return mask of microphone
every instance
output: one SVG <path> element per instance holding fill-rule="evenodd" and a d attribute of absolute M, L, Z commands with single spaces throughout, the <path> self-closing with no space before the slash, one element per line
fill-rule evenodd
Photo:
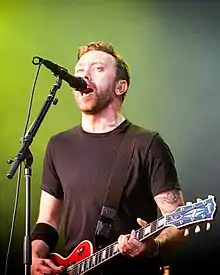
<path fill-rule="evenodd" d="M 62 79 L 66 81 L 70 86 L 71 87 L 79 91 L 83 91 L 86 90 L 87 86 L 87 85 L 86 81 L 82 78 L 80 77 L 76 77 L 70 74 L 67 69 L 64 68 L 59 65 L 54 63 L 50 61 L 37 56 L 35 56 L 32 61 L 32 62 L 34 65 L 38 65 L 41 63 L 46 67 L 51 70 L 54 74 L 54 75 L 58 76 Z"/>

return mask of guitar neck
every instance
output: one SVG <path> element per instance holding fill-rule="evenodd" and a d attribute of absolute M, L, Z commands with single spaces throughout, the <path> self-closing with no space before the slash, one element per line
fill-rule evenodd
<path fill-rule="evenodd" d="M 68 267 L 67 269 L 67 273 L 73 275 L 79 275 L 87 272 L 101 264 L 112 258 L 120 253 L 118 249 L 118 242 L 115 242 L 98 251 L 85 259 L 75 264 Z M 135 231 L 137 240 L 142 241 L 147 238 L 155 234 L 164 228 L 164 217 L 160 217 L 160 218 L 154 221 L 145 227 L 143 227 Z"/>

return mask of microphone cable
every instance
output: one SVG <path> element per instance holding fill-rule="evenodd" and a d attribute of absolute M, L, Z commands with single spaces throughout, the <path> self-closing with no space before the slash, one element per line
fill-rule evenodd
<path fill-rule="evenodd" d="M 18 168 L 18 172 L 16 188 L 14 204 L 10 232 L 9 239 L 6 256 L 5 261 L 4 275 L 7 275 L 8 269 L 9 257 L 11 249 L 12 242 L 15 225 L 16 216 L 18 203 L 20 186 L 21 178 L 21 173 L 22 163 L 21 163 Z M 31 92 L 28 106 L 28 110 L 22 136 L 21 138 L 21 142 L 23 143 L 25 135 L 27 131 L 32 109 L 33 102 L 36 85 L 39 75 L 42 63 L 41 61 L 38 66 L 33 85 L 32 90 Z M 9 163 L 13 160 L 9 160 L 8 163 Z"/>

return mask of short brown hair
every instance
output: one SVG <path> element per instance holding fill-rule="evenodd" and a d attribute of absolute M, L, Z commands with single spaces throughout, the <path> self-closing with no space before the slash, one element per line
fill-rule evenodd
<path fill-rule="evenodd" d="M 77 57 L 78 60 L 86 53 L 93 50 L 102 51 L 107 53 L 111 55 L 115 58 L 116 62 L 116 78 L 117 80 L 122 79 L 127 81 L 128 86 L 129 88 L 130 82 L 130 75 L 129 68 L 127 64 L 116 52 L 112 44 L 105 42 L 100 41 L 96 42 L 92 42 L 84 46 L 79 47 Z M 125 94 L 122 97 L 122 101 L 123 101 Z"/>

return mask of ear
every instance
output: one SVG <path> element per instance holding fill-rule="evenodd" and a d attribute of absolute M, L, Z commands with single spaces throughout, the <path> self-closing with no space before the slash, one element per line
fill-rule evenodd
<path fill-rule="evenodd" d="M 116 84 L 116 88 L 115 91 L 116 95 L 120 96 L 126 93 L 128 89 L 128 85 L 126 80 L 124 80 L 120 79 Z"/>

